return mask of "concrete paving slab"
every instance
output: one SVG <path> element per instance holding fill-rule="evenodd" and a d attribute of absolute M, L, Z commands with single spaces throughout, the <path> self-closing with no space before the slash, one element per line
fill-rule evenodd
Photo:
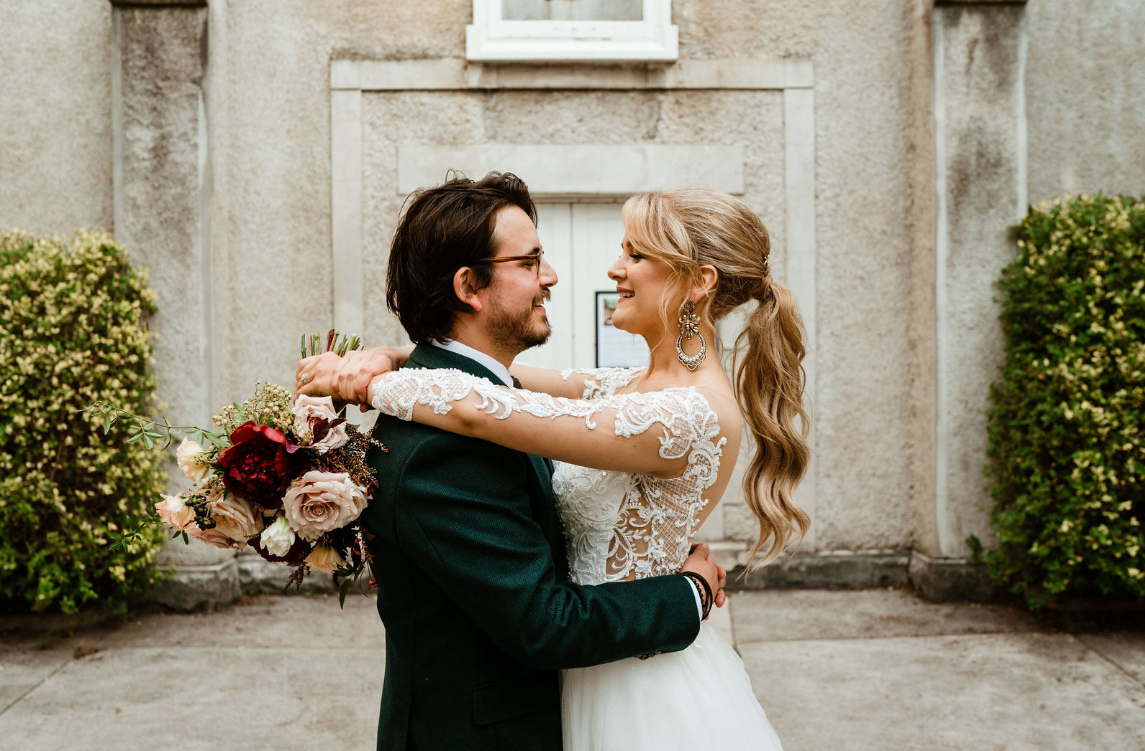
<path fill-rule="evenodd" d="M 37 686 L 72 659 L 72 655 L 61 651 L 0 649 L 0 714 Z M 0 739 L 0 747 L 4 743 Z"/>
<path fill-rule="evenodd" d="M 1145 632 L 1122 632 L 1094 634 L 1078 634 L 1079 640 L 1115 664 L 1142 684 L 1142 698 L 1145 699 Z"/>
<path fill-rule="evenodd" d="M 739 645 L 754 688 L 787 751 L 835 751 L 889 749 L 896 751 L 1056 751 L 1145 749 L 1145 708 L 1138 704 L 1142 686 L 1070 635 L 1026 633 L 846 640 L 757 642 Z"/>
<path fill-rule="evenodd" d="M 225 647 L 308 646 L 305 634 L 329 648 L 384 648 L 384 633 L 374 599 L 359 595 L 348 595 L 344 609 L 339 608 L 337 595 L 317 595 L 310 596 L 247 596 L 233 606 L 212 612 L 188 613 L 153 611 L 124 622 L 114 618 L 102 620 L 90 626 L 59 631 L 50 641 L 53 649 L 136 647 Z M 43 632 L 29 627 L 8 629 L 5 633 L 5 641 L 10 648 L 37 649 L 43 640 Z"/>
<path fill-rule="evenodd" d="M 733 593 L 734 605 L 732 615 L 737 644 L 767 641 L 818 639 L 857 639 L 956 634 L 1026 632 L 1043 630 L 1036 620 L 1027 613 L 1008 607 L 961 603 L 934 604 L 920 598 L 907 589 L 844 591 L 818 590 L 785 590 Z"/>
<path fill-rule="evenodd" d="M 289 648 L 112 648 L 66 664 L 0 717 L 0 748 L 10 751 L 75 751 L 79 749 L 116 749 L 120 751 L 149 751 L 174 747 L 186 751 L 214 751 L 229 748 L 311 751 L 316 748 L 366 749 L 374 746 L 378 707 L 384 669 L 383 650 L 324 648 L 320 636 L 311 647 Z"/>

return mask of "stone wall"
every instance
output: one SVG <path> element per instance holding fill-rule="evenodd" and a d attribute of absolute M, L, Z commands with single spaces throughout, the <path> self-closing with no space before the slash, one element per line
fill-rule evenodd
<path fill-rule="evenodd" d="M 823 556 L 825 571 L 847 566 L 838 551 L 865 555 L 871 571 L 890 571 L 912 550 L 927 561 L 966 556 L 966 535 L 989 539 L 982 468 L 987 391 L 1002 352 L 991 283 L 1011 251 L 1006 232 L 1024 204 L 1071 191 L 1145 193 L 1145 65 L 1145 6 L 1136 0 L 1047 0 L 1026 4 L 871 0 L 822 4 L 788 0 L 674 0 L 681 61 L 769 65 L 798 60 L 813 69 L 814 293 L 814 410 L 813 533 L 802 553 Z M 211 407 L 245 397 L 259 377 L 292 383 L 299 332 L 327 328 L 333 319 L 331 61 L 464 59 L 469 0 L 424 3 L 351 0 L 232 0 L 148 4 L 46 0 L 5 10 L 6 42 L 0 55 L 0 224 L 40 231 L 108 226 L 151 271 L 161 310 L 156 320 L 160 395 L 176 417 L 204 421 Z M 570 88 L 560 90 L 375 91 L 362 93 L 363 333 L 370 344 L 405 341 L 380 299 L 386 251 L 403 197 L 395 187 L 397 149 L 403 145 L 560 144 L 736 144 L 745 149 L 745 197 L 772 229 L 778 276 L 788 274 L 784 101 L 779 91 Z M 729 494 L 720 518 L 724 535 L 751 540 L 751 515 Z"/>
<path fill-rule="evenodd" d="M 111 90 L 112 12 L 110 4 L 85 0 L 53 0 L 49 2 L 5 2 L 1 20 L 5 41 L 0 47 L 0 226 L 37 232 L 61 232 L 77 227 L 112 229 L 113 218 Z"/>

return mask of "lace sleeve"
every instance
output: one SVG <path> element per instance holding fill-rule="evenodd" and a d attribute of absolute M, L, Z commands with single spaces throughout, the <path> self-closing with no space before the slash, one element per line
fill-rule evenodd
<path fill-rule="evenodd" d="M 571 369 L 559 371 L 561 378 L 567 381 L 574 376 L 579 377 L 583 383 L 582 399 L 596 399 L 614 394 L 618 390 L 629 384 L 645 368 L 599 368 L 595 369 Z"/>
<path fill-rule="evenodd" d="M 371 405 L 384 414 L 490 440 L 504 446 L 586 466 L 629 471 L 658 472 L 685 468 L 679 460 L 686 458 L 700 439 L 710 442 L 719 432 L 718 419 L 702 395 L 694 389 L 673 389 L 657 392 L 617 395 L 591 400 L 578 400 L 504 387 L 460 371 L 439 369 L 401 369 L 374 380 Z M 559 417 L 579 418 L 584 424 L 578 428 L 576 423 L 554 424 Z M 613 426 L 612 432 L 594 433 L 598 420 Z M 503 423 L 503 428 L 479 418 L 485 415 Z M 649 451 L 633 450 L 632 442 L 647 446 Z M 451 414 L 455 405 L 464 407 L 455 418 Z M 428 409 L 415 413 L 419 405 Z"/>

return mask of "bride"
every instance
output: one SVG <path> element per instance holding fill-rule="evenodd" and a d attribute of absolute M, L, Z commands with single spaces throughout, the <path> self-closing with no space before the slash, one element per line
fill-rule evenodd
<path fill-rule="evenodd" d="M 760 565 L 772 559 L 810 523 L 791 497 L 808 461 L 801 361 L 804 354 L 801 325 L 793 295 L 769 273 L 769 234 L 760 219 L 741 201 L 713 190 L 691 189 L 633 196 L 625 205 L 622 253 L 607 272 L 621 297 L 611 320 L 617 328 L 644 337 L 652 353 L 647 368 L 552 371 L 515 364 L 510 370 L 524 388 L 512 389 L 457 371 L 404 369 L 378 374 L 383 368 L 340 378 L 338 398 L 361 403 L 364 381 L 370 405 L 386 414 L 558 460 L 552 484 L 567 540 L 571 577 L 583 585 L 676 573 L 687 556 L 692 539 L 728 487 L 745 428 L 756 448 L 742 480 L 745 499 L 761 529 L 750 556 Z M 753 694 L 741 659 L 706 621 L 693 645 L 682 651 L 564 671 L 561 690 L 564 746 L 572 751 L 629 748 L 781 749 L 780 743 Z M 735 388 L 710 350 L 716 340 L 715 321 L 747 302 L 753 303 L 736 348 Z M 389 349 L 381 361 L 395 368 L 403 364 L 408 350 Z"/>

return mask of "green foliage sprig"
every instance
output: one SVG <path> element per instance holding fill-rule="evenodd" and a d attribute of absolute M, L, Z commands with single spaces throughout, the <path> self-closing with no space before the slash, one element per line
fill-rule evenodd
<path fill-rule="evenodd" d="M 98 435 L 106 420 L 83 408 L 93 402 L 118 404 L 136 414 L 146 414 L 151 406 L 156 382 L 147 365 L 152 352 L 146 316 L 154 311 L 155 294 L 146 286 L 146 273 L 132 266 L 123 248 L 104 232 L 80 232 L 72 236 L 33 236 L 22 232 L 0 231 L 0 600 L 6 607 L 73 612 L 89 602 L 123 613 L 131 599 L 144 593 L 163 576 L 151 566 L 165 535 L 160 529 L 148 529 L 114 546 L 108 543 L 151 507 L 168 482 L 161 453 L 148 451 L 143 437 L 131 442 L 126 435 Z"/>
<path fill-rule="evenodd" d="M 1097 195 L 1044 203 L 1031 209 L 1018 228 L 1018 257 L 1005 268 L 998 284 L 1004 295 L 1001 319 L 1008 344 L 1001 377 L 992 387 L 987 469 L 995 504 L 990 520 L 1001 546 L 987 555 L 992 577 L 1037 608 L 1067 597 L 1101 597 L 1119 600 L 1145 599 L 1145 436 L 1145 224 L 1145 201 Z"/>

